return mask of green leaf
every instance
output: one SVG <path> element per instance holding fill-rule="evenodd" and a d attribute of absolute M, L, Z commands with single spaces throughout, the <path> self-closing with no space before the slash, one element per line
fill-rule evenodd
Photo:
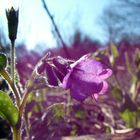
<path fill-rule="evenodd" d="M 86 113 L 84 111 L 80 110 L 75 113 L 75 117 L 81 119 L 85 119 L 86 115 Z"/>
<path fill-rule="evenodd" d="M 11 99 L 10 98 L 5 92 L 1 91 L 0 92 L 0 115 L 2 118 L 7 120 L 10 124 L 10 125 L 15 126 L 17 124 L 18 120 L 18 111 L 16 107 L 14 105 Z"/>
<path fill-rule="evenodd" d="M 132 77 L 132 80 L 135 81 L 136 81 L 138 77 L 137 76 L 133 70 L 133 68 L 129 60 L 129 57 L 127 51 L 124 56 L 125 56 L 126 66 L 127 66 L 127 70 Z"/>
<path fill-rule="evenodd" d="M 119 101 L 122 101 L 123 99 L 122 91 L 118 88 L 117 87 L 113 87 L 112 90 L 112 96 Z"/>
<path fill-rule="evenodd" d="M 130 111 L 126 109 L 125 111 L 120 114 L 122 118 L 126 123 L 126 126 L 130 128 L 133 128 L 137 126 L 136 119 L 136 117 L 137 113 L 133 111 Z"/>
<path fill-rule="evenodd" d="M 57 103 L 53 105 L 52 110 L 54 116 L 58 118 L 61 117 L 63 117 L 65 112 L 64 111 L 64 107 L 65 107 L 63 103 Z"/>
<path fill-rule="evenodd" d="M 7 58 L 5 54 L 0 52 L 0 69 L 2 69 L 6 68 L 7 64 Z"/>
<path fill-rule="evenodd" d="M 119 53 L 117 49 L 117 48 L 114 43 L 111 43 L 111 51 L 113 55 L 113 56 L 116 60 L 117 57 L 118 59 Z"/>
<path fill-rule="evenodd" d="M 117 49 L 117 48 L 114 43 L 111 42 L 111 47 L 110 45 L 111 49 L 111 52 L 110 61 L 112 65 L 114 65 L 117 58 L 118 58 L 119 54 L 118 50 Z"/>

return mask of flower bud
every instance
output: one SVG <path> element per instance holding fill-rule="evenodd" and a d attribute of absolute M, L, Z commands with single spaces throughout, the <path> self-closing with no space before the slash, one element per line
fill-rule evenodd
<path fill-rule="evenodd" d="M 6 10 L 6 14 L 8 22 L 8 27 L 9 35 L 9 39 L 12 41 L 10 42 L 14 42 L 16 38 L 17 34 L 18 22 L 18 18 L 19 10 L 15 10 L 12 6 L 11 9 Z"/>
<path fill-rule="evenodd" d="M 4 53 L 0 53 L 0 70 L 5 69 L 7 65 L 7 58 L 5 54 Z"/>

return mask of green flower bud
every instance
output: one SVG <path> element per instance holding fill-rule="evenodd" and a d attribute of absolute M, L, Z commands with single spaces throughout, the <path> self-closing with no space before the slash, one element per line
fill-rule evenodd
<path fill-rule="evenodd" d="M 6 14 L 8 22 L 8 27 L 9 35 L 9 39 L 12 41 L 10 42 L 14 42 L 16 38 L 17 34 L 18 22 L 18 18 L 19 10 L 15 10 L 12 6 L 11 9 L 6 10 Z"/>
<path fill-rule="evenodd" d="M 5 69 L 7 65 L 7 58 L 5 54 L 4 53 L 0 53 L 0 70 Z"/>

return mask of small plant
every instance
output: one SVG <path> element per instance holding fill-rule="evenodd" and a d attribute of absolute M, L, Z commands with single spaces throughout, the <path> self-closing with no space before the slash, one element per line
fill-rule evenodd
<path fill-rule="evenodd" d="M 112 75 L 112 70 L 106 67 L 99 62 L 94 59 L 90 53 L 82 57 L 78 61 L 73 61 L 65 59 L 59 56 L 54 57 L 50 57 L 47 53 L 37 64 L 34 69 L 30 78 L 27 82 L 24 90 L 21 92 L 17 86 L 19 81 L 15 81 L 15 55 L 14 46 L 17 34 L 18 22 L 18 15 L 19 11 L 12 8 L 6 11 L 7 18 L 8 20 L 9 38 L 11 42 L 11 72 L 8 72 L 7 67 L 7 61 L 6 54 L 0 53 L 0 73 L 2 77 L 6 80 L 16 100 L 10 98 L 9 94 L 3 91 L 0 91 L 0 116 L 8 121 L 11 127 L 13 135 L 14 140 L 21 140 L 21 127 L 24 122 L 24 109 L 27 99 L 27 98 L 31 91 L 36 90 L 42 87 L 42 85 L 36 83 L 37 78 L 41 77 L 45 72 L 47 80 L 44 85 L 47 87 L 60 87 L 67 91 L 67 93 L 71 95 L 71 97 L 79 101 L 83 102 L 88 96 L 92 96 L 93 98 L 97 100 L 99 96 L 103 94 L 107 91 L 108 85 L 105 80 Z"/>

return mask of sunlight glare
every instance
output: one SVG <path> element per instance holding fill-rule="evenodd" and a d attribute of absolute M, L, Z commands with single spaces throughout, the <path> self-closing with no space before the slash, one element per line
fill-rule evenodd
<path fill-rule="evenodd" d="M 19 0 L 0 0 L 0 4 L 3 10 L 4 9 L 10 9 L 11 7 L 15 7 L 13 8 L 18 9 L 19 5 Z"/>

